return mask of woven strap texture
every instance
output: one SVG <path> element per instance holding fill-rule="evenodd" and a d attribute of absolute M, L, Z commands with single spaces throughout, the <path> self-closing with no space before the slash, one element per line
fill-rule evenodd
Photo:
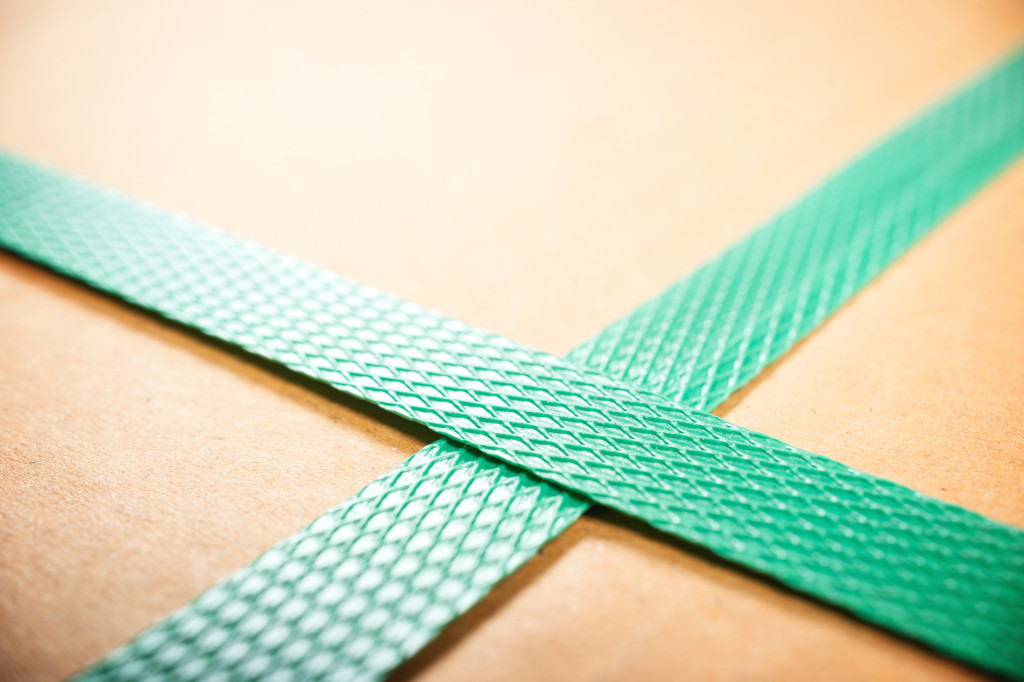
<path fill-rule="evenodd" d="M 800 589 L 985 668 L 1013 675 L 1024 657 L 1024 536 L 1021 532 L 679 405 L 713 405 L 800 337 L 1015 156 L 1024 142 L 1023 60 L 1019 57 L 879 147 L 758 233 L 572 355 L 580 368 L 420 309 L 246 242 L 9 158 L 0 162 L 0 239 L 9 249 L 362 397 L 603 504 L 622 510 Z M 430 446 L 399 469 L 255 563 L 110 658 L 92 674 L 130 677 L 161 670 L 176 678 L 255 676 L 273 671 L 292 677 L 368 675 L 391 666 L 412 641 L 416 645 L 581 512 L 584 501 L 448 443 Z M 337 650 L 346 650 L 348 668 L 338 666 Z"/>

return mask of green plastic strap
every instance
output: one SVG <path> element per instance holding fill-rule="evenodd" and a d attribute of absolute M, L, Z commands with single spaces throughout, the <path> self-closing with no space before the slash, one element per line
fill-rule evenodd
<path fill-rule="evenodd" d="M 668 401 L 438 316 L 289 259 L 88 186 L 9 159 L 0 164 L 0 239 L 10 249 L 366 398 L 689 540 L 982 667 L 1012 675 L 1024 658 L 1024 540 L 1018 531 Z M 592 343 L 574 357 L 689 404 L 710 404 L 783 350 L 1021 151 L 1024 126 L 1021 96 L 1022 60 L 1021 56 L 875 150 L 769 226 Z M 261 571 L 223 584 L 110 658 L 94 675 L 127 676 L 156 671 L 178 678 L 256 676 L 271 670 L 293 677 L 369 674 L 356 659 L 394 665 L 365 631 L 388 631 L 389 640 L 421 637 L 414 622 L 443 623 L 453 609 L 435 607 L 432 597 L 465 606 L 458 591 L 478 560 L 514 565 L 526 558 L 521 547 L 487 557 L 490 538 L 536 529 L 537 544 L 577 515 L 582 504 L 548 486 L 515 498 L 532 480 L 507 468 L 471 469 L 484 458 L 456 452 L 438 472 L 421 452 L 413 481 L 392 477 L 405 503 L 378 489 L 371 505 L 349 504 L 350 518 L 372 533 L 384 526 L 397 530 L 380 543 L 369 541 L 370 558 L 351 562 L 336 545 L 365 557 L 368 548 L 341 523 L 325 543 L 284 543 L 256 562 L 287 584 L 267 584 Z M 465 491 L 473 523 L 483 516 L 483 533 L 465 533 L 457 546 L 431 526 L 429 506 L 441 501 L 457 517 Z M 425 562 L 401 560 L 439 536 Z M 338 649 L 348 650 L 350 669 L 336 667 Z M 512 524 L 502 532 L 502 498 Z M 376 569 L 376 562 L 398 568 L 391 574 Z M 442 570 L 430 570 L 436 549 Z M 505 471 L 518 482 L 503 487 Z M 366 593 L 379 601 L 367 611 Z"/>

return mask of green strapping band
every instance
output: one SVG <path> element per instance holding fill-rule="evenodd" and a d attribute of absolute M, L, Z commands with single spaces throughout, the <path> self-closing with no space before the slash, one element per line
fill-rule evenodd
<path fill-rule="evenodd" d="M 600 503 L 616 508 L 870 620 L 986 669 L 1021 678 L 1024 659 L 1024 533 L 683 406 L 713 406 L 802 336 L 1019 154 L 1024 144 L 1024 53 L 887 141 L 757 233 L 573 354 L 568 363 L 447 319 L 243 241 L 13 159 L 0 159 L 0 243 L 25 256 L 374 402 Z M 260 677 L 345 679 L 381 675 L 580 513 L 586 504 L 567 492 L 443 441 L 427 448 L 397 470 L 132 642 L 88 673 L 99 679 L 163 676 L 175 679 Z"/>

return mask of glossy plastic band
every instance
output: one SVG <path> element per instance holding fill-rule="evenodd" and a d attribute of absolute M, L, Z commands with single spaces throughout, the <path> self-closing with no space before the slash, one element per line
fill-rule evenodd
<path fill-rule="evenodd" d="M 1023 61 L 1020 56 L 888 141 L 761 231 L 574 354 L 573 361 L 605 370 L 601 375 L 454 322 L 251 244 L 14 160 L 0 162 L 0 242 L 28 257 L 423 423 L 440 433 L 769 575 L 787 584 L 987 669 L 1014 675 L 1024 652 L 1024 533 L 740 428 L 684 406 L 713 404 L 794 342 L 1019 153 L 1024 141 Z M 262 676 L 271 671 L 300 678 L 378 674 L 483 592 L 459 590 L 469 581 L 488 586 L 579 513 L 584 503 L 509 467 L 473 468 L 487 459 L 440 444 L 413 457 L 412 477 L 390 476 L 399 496 L 375 483 L 341 514 L 370 532 L 357 538 L 335 513 L 308 530 L 325 540 L 282 544 L 253 564 L 263 568 L 222 584 L 112 656 L 91 674 L 105 678 L 164 673 L 175 678 Z M 437 532 L 461 513 L 487 530 L 461 534 L 462 545 Z M 491 537 L 522 538 L 528 527 L 538 532 L 526 545 L 488 554 Z M 413 646 L 379 647 L 380 636 Z M 446 511 L 430 516 L 435 501 Z"/>

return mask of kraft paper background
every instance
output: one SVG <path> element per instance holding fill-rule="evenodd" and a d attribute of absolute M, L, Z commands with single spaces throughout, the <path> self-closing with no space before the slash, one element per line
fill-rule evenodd
<path fill-rule="evenodd" d="M 743 235 L 920 109 L 992 64 L 1024 39 L 1024 5 L 1014 1 L 630 3 L 612 2 L 417 3 L 7 0 L 0 5 L 0 144 L 287 251 L 543 350 L 562 354 Z M 364 486 L 432 439 L 430 432 L 246 360 L 7 255 L 0 253 L 0 680 L 52 680 L 77 671 Z M 1024 164 L 1018 162 L 824 326 L 716 412 L 727 419 L 1020 527 L 1024 519 Z M 959 680 L 979 678 L 976 672 L 674 543 L 604 510 L 586 516 L 397 674 L 414 680 L 817 679 Z"/>

